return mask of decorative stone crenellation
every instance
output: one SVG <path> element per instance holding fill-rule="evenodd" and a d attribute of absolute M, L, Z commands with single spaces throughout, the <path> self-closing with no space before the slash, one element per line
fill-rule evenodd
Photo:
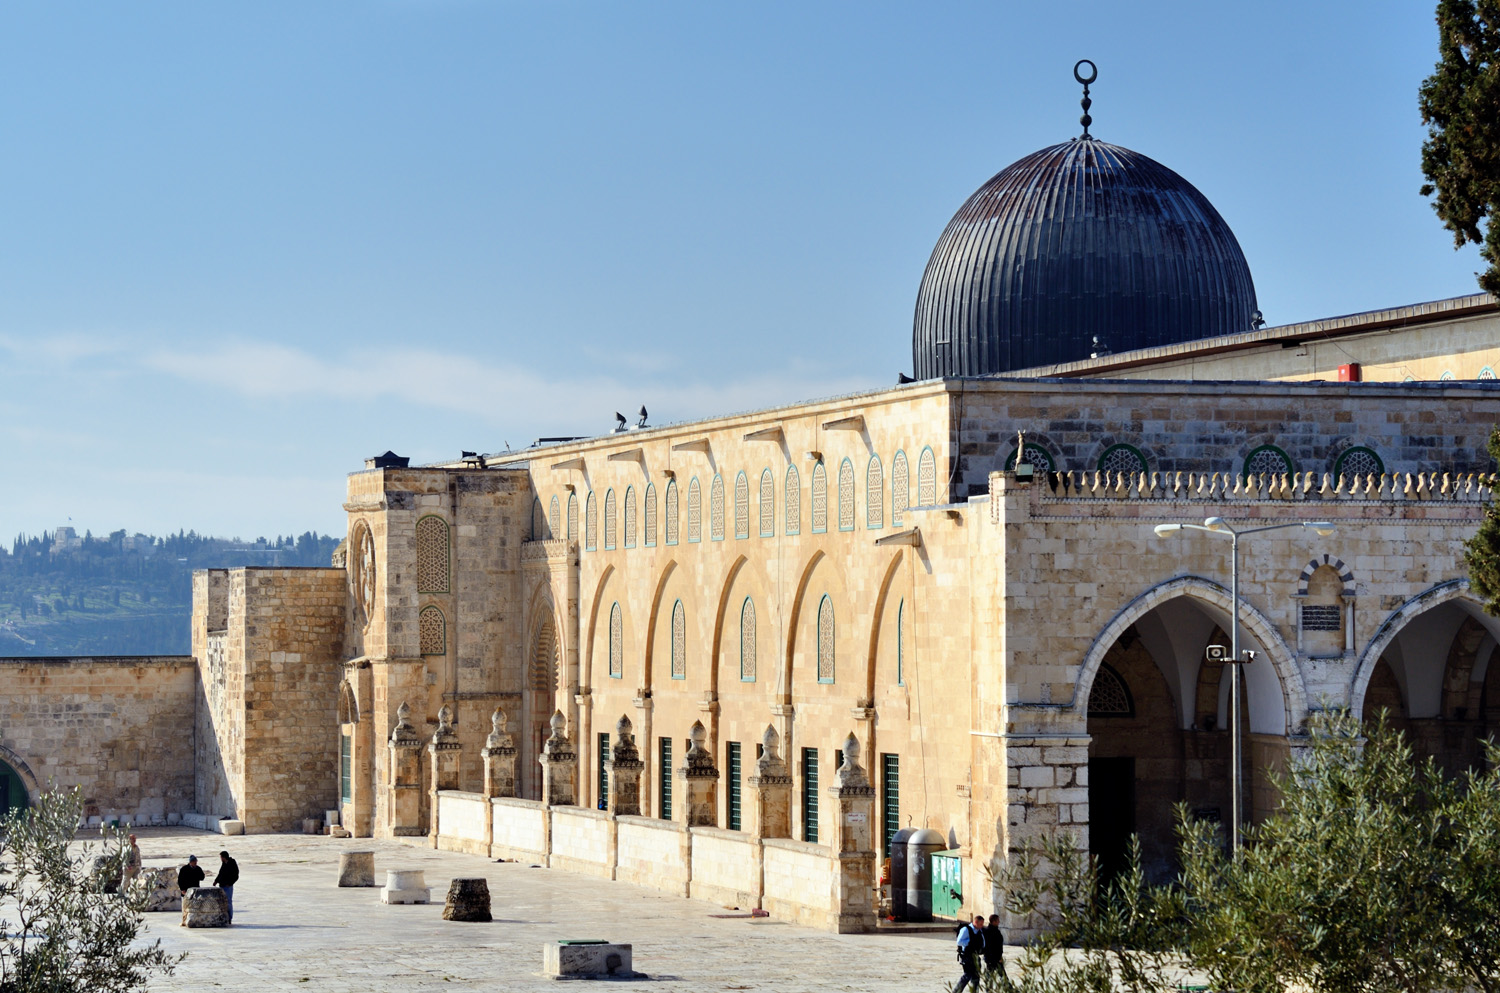
<path fill-rule="evenodd" d="M 484 792 L 487 797 L 516 797 L 516 785 L 518 754 L 514 735 L 507 731 L 508 717 L 502 708 L 496 707 L 492 715 L 492 730 L 486 739 L 483 755 L 484 759 Z"/>
<path fill-rule="evenodd" d="M 619 815 L 641 815 L 641 777 L 644 766 L 634 739 L 632 721 L 623 714 L 616 725 L 615 742 L 612 747 L 609 765 L 609 795 L 608 808 L 611 813 Z"/>
<path fill-rule="evenodd" d="M 689 826 L 717 826 L 716 788 L 719 775 L 712 755 L 704 745 L 707 733 L 702 721 L 695 721 L 689 732 L 689 745 L 676 775 L 684 787 L 679 819 Z"/>
<path fill-rule="evenodd" d="M 544 744 L 543 753 L 539 760 L 542 766 L 542 786 L 543 802 L 550 805 L 572 806 L 577 804 L 578 755 L 566 732 L 566 717 L 557 709 L 550 720 L 550 735 Z"/>
<path fill-rule="evenodd" d="M 751 799 L 747 829 L 752 836 L 763 838 L 791 838 L 790 814 L 792 779 L 785 762 L 779 755 L 780 736 L 772 725 L 768 725 L 762 736 L 762 753 L 757 762 L 754 774 L 746 780 Z"/>
<path fill-rule="evenodd" d="M 397 722 L 390 735 L 388 744 L 391 778 L 389 820 L 393 834 L 399 836 L 423 835 L 421 786 L 422 782 L 421 755 L 423 741 L 410 720 L 411 708 L 404 700 L 397 709 Z"/>

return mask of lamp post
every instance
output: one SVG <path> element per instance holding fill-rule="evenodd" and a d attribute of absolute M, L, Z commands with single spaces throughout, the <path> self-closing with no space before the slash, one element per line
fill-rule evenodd
<path fill-rule="evenodd" d="M 1307 528 L 1324 537 L 1333 534 L 1336 529 L 1332 523 L 1324 521 L 1308 522 L 1290 522 L 1237 530 L 1233 529 L 1220 517 L 1208 517 L 1202 525 L 1187 523 L 1171 523 L 1154 526 L 1155 534 L 1162 536 L 1190 530 L 1229 537 L 1231 544 L 1231 636 L 1230 657 L 1227 661 L 1230 670 L 1231 804 L 1231 856 L 1237 856 L 1240 846 L 1242 785 L 1241 778 L 1240 679 L 1239 666 L 1254 659 L 1253 651 L 1242 654 L 1239 644 L 1239 544 L 1242 537 L 1265 532 L 1290 528 Z"/>

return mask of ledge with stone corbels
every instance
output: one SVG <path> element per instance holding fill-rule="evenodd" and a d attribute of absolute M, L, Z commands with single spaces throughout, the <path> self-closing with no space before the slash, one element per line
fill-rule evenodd
<path fill-rule="evenodd" d="M 1244 475 L 1233 473 L 1153 473 L 1062 472 L 1049 474 L 1032 486 L 1039 502 L 1074 501 L 1171 500 L 1271 502 L 1306 501 L 1400 502 L 1407 501 L 1442 501 L 1480 504 L 1489 500 L 1497 477 L 1487 474 L 1423 473 L 1392 473 L 1364 476 L 1339 476 L 1311 473 Z"/>

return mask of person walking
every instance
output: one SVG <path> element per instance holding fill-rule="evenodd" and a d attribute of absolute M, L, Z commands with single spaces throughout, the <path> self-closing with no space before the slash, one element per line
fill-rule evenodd
<path fill-rule="evenodd" d="M 215 885 L 225 892 L 229 922 L 232 923 L 233 915 L 233 888 L 239 877 L 239 869 L 237 863 L 227 851 L 221 851 L 221 866 L 215 877 Z"/>
<path fill-rule="evenodd" d="M 962 993 L 966 985 L 976 990 L 980 990 L 980 975 L 979 964 L 985 949 L 985 922 L 982 915 L 976 915 L 972 923 L 963 925 L 957 936 L 957 958 L 963 970 L 963 975 L 953 989 L 953 993 Z"/>
<path fill-rule="evenodd" d="M 179 869 L 177 880 L 178 887 L 184 897 L 190 889 L 201 886 L 205 876 L 204 870 L 198 864 L 196 855 L 190 855 L 187 864 Z"/>
<path fill-rule="evenodd" d="M 122 873 L 121 890 L 126 890 L 139 874 L 142 867 L 142 855 L 137 842 L 137 837 L 131 833 L 128 837 L 129 843 Z"/>
<path fill-rule="evenodd" d="M 1004 938 L 999 925 L 999 914 L 990 915 L 988 926 L 984 930 L 984 941 L 983 956 L 987 972 L 996 973 L 1000 988 L 1009 989 L 1008 978 L 1004 970 Z"/>

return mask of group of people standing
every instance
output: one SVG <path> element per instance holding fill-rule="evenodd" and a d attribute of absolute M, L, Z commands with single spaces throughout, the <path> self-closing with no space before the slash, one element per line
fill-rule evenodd
<path fill-rule="evenodd" d="M 239 877 L 238 863 L 225 851 L 220 852 L 221 863 L 219 870 L 215 876 L 215 885 L 225 892 L 229 919 L 232 924 L 233 916 L 233 888 Z M 202 886 L 206 873 L 198 864 L 196 855 L 190 855 L 187 863 L 178 871 L 178 888 L 185 894 L 189 889 Z"/>
<path fill-rule="evenodd" d="M 1004 937 L 999 926 L 999 915 L 991 915 L 987 927 L 983 915 L 976 915 L 972 923 L 963 925 L 960 929 L 957 938 L 957 957 L 964 973 L 953 989 L 953 993 L 961 993 L 967 985 L 976 991 L 980 989 L 981 975 L 981 963 L 986 971 L 997 974 L 1001 988 L 1010 988 L 1004 969 Z"/>

